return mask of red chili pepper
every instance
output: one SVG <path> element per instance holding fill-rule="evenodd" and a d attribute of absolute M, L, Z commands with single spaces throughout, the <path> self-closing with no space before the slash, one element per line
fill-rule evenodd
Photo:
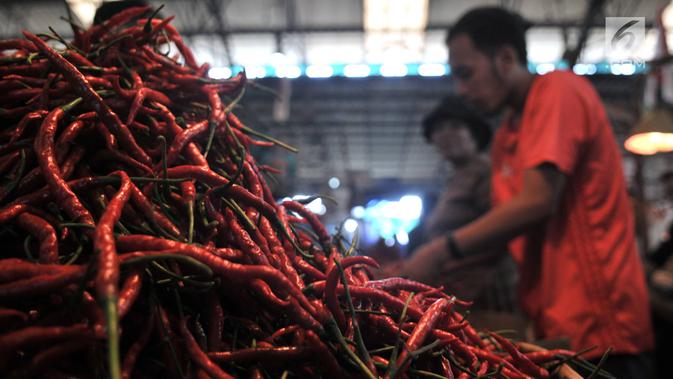
<path fill-rule="evenodd" d="M 156 209 L 154 204 L 134 185 L 131 185 L 132 195 L 131 202 L 138 207 L 151 222 L 168 232 L 176 236 L 180 234 L 180 230 L 163 214 Z"/>
<path fill-rule="evenodd" d="M 226 209 L 226 213 L 228 220 L 229 226 L 240 249 L 256 264 L 269 265 L 269 262 L 267 257 L 256 243 L 252 239 L 248 233 L 238 222 L 235 215 L 230 209 Z"/>
<path fill-rule="evenodd" d="M 39 254 L 39 259 L 40 263 L 53 264 L 57 264 L 59 256 L 58 251 L 58 240 L 55 230 L 50 223 L 46 221 L 42 218 L 26 212 L 18 216 L 17 222 L 20 227 L 25 229 L 30 233 L 37 238 L 40 243 Z"/>
<path fill-rule="evenodd" d="M 28 322 L 29 316 L 25 313 L 19 310 L 4 308 L 0 308 L 0 325 L 7 326 L 6 320 L 11 319 L 18 319 L 22 323 Z"/>
<path fill-rule="evenodd" d="M 505 338 L 495 333 L 489 332 L 489 335 L 495 339 L 506 352 L 510 354 L 516 366 L 524 373 L 536 378 L 549 378 L 549 372 L 545 369 L 535 364 L 516 348 L 516 346 Z"/>
<path fill-rule="evenodd" d="M 57 326 L 47 327 L 34 326 L 11 332 L 0 336 L 0 351 L 5 354 L 16 351 L 22 348 L 32 346 L 38 344 L 43 344 L 55 341 L 64 340 L 72 338 L 92 337 L 91 330 L 84 325 L 72 325 L 74 326 L 61 327 Z"/>
<path fill-rule="evenodd" d="M 132 190 L 132 184 L 127 174 L 122 171 L 112 173 L 122 178 L 120 188 L 106 208 L 97 225 L 93 235 L 93 247 L 97 255 L 95 285 L 97 296 L 102 303 L 105 311 L 108 341 L 108 363 L 111 377 L 119 377 L 121 373 L 119 358 L 119 344 L 118 323 L 119 317 L 117 305 L 118 298 L 119 264 L 115 243 L 114 226 L 119 219 L 123 208 L 131 196 Z"/>
<path fill-rule="evenodd" d="M 65 54 L 65 58 L 73 64 L 76 65 L 80 66 L 91 67 L 95 66 L 92 62 L 75 51 L 73 50 L 68 50 Z"/>
<path fill-rule="evenodd" d="M 337 286 L 339 282 L 340 273 L 336 266 L 333 266 L 328 272 L 327 278 L 325 283 L 324 296 L 325 303 L 341 330 L 345 330 L 346 326 L 346 318 L 339 304 L 337 294 Z M 342 269 L 344 270 L 356 264 L 365 264 L 375 267 L 379 267 L 378 263 L 370 257 L 366 256 L 356 256 L 352 257 L 343 258 L 340 262 Z"/>
<path fill-rule="evenodd" d="M 124 282 L 118 301 L 118 311 L 120 320 L 126 315 L 133 305 L 141 292 L 142 286 L 142 277 L 140 271 L 134 269 L 129 274 Z"/>
<path fill-rule="evenodd" d="M 35 44 L 40 51 L 45 54 L 51 63 L 53 63 L 70 83 L 77 94 L 82 97 L 87 104 L 92 107 L 111 132 L 117 136 L 122 144 L 135 159 L 145 164 L 150 164 L 151 160 L 147 155 L 138 145 L 128 128 L 122 124 L 119 118 L 93 89 L 82 74 L 70 63 L 38 37 L 31 33 L 24 31 L 24 35 Z"/>
<path fill-rule="evenodd" d="M 545 363 L 551 360 L 558 359 L 559 356 L 574 356 L 575 352 L 567 350 L 561 349 L 555 349 L 553 350 L 548 350 L 535 352 L 525 353 L 525 356 L 534 363 L 538 364 Z M 508 357 L 508 361 L 512 359 L 511 357 Z"/>
<path fill-rule="evenodd" d="M 190 143 L 193 139 L 207 132 L 208 132 L 208 122 L 205 120 L 195 124 L 184 130 L 174 138 L 173 142 L 168 150 L 165 164 L 170 167 L 176 160 L 186 145 Z M 155 170 L 159 170 L 164 163 L 160 162 L 155 165 Z"/>
<path fill-rule="evenodd" d="M 0 50 L 24 50 L 28 52 L 33 52 L 37 51 L 36 47 L 28 41 L 21 39 L 9 39 L 5 40 L 0 40 Z"/>
<path fill-rule="evenodd" d="M 272 289 L 270 288 L 268 284 L 261 280 L 254 280 L 249 284 L 252 291 L 258 295 L 259 300 L 266 304 L 272 308 L 282 309 L 287 307 L 292 303 L 288 300 L 279 298 L 274 294 Z"/>
<path fill-rule="evenodd" d="M 141 353 L 153 332 L 154 326 L 154 312 L 149 315 L 139 337 L 131 346 L 128 350 L 123 360 L 121 377 L 124 379 L 129 379 L 132 377 L 133 369 L 140 353 Z"/>
<path fill-rule="evenodd" d="M 142 6 L 138 7 L 131 7 L 117 13 L 101 24 L 93 27 L 84 33 L 83 38 L 85 42 L 82 48 L 86 51 L 90 50 L 88 44 L 92 41 L 96 41 L 104 34 L 113 28 L 122 25 L 139 16 L 151 10 L 151 6 Z"/>
<path fill-rule="evenodd" d="M 137 90 L 130 109 L 129 112 L 126 123 L 128 125 L 132 124 L 141 107 L 142 104 L 145 99 L 149 99 L 152 101 L 160 103 L 167 106 L 172 104 L 172 102 L 167 96 L 160 92 L 146 87 L 144 87 Z"/>
<path fill-rule="evenodd" d="M 307 363 L 315 357 L 317 349 L 312 347 L 281 346 L 283 347 L 270 347 L 246 348 L 233 351 L 219 352 L 212 352 L 208 353 L 208 357 L 214 361 L 220 363 L 235 362 L 238 364 L 243 364 L 257 362 L 261 362 L 264 366 L 279 367 L 285 367 L 293 361 L 301 361 Z"/>
<path fill-rule="evenodd" d="M 324 375 L 329 378 L 343 378 L 352 377 L 339 365 L 334 356 L 330 351 L 327 346 L 323 343 L 318 335 L 310 330 L 305 331 L 306 341 L 317 349 L 316 354 L 321 363 L 325 365 Z"/>
<path fill-rule="evenodd" d="M 167 123 L 168 131 L 172 137 L 182 132 L 182 128 L 176 123 L 175 117 L 169 109 L 161 103 L 154 102 L 151 104 L 159 110 L 159 114 Z M 193 142 L 187 143 L 186 152 L 187 157 L 192 164 L 200 166 L 208 166 L 208 163 L 201 153 L 198 147 Z"/>
<path fill-rule="evenodd" d="M 375 288 L 387 291 L 394 291 L 403 290 L 407 291 L 420 292 L 425 291 L 434 290 L 434 288 L 428 285 L 415 281 L 408 279 L 396 277 L 391 277 L 393 278 L 389 278 L 378 280 L 368 281 L 362 284 L 363 286 L 371 288 Z M 447 297 L 449 295 L 444 295 Z"/>
<path fill-rule="evenodd" d="M 34 356 L 29 365 L 25 369 L 15 370 L 7 377 L 21 378 L 19 377 L 39 377 L 41 372 L 42 371 L 51 366 L 55 366 L 63 357 L 90 346 L 92 342 L 90 338 L 84 337 L 74 338 L 47 348 L 41 351 Z"/>
<path fill-rule="evenodd" d="M 434 302 L 425 312 L 417 324 L 410 336 L 406 342 L 405 347 L 399 355 L 396 361 L 399 365 L 392 378 L 394 378 L 404 373 L 411 363 L 408 357 L 409 353 L 419 349 L 421 345 L 431 333 L 439 321 L 442 315 L 447 309 L 451 303 L 449 300 L 441 298 Z"/>
<path fill-rule="evenodd" d="M 238 283 L 261 279 L 268 283 L 276 291 L 284 291 L 296 299 L 308 311 L 315 317 L 315 309 L 298 288 L 294 287 L 290 281 L 279 271 L 269 266 L 257 265 L 246 266 L 227 261 L 218 257 L 211 253 L 207 249 L 192 245 L 175 241 L 171 241 L 144 235 L 127 235 L 118 237 L 117 243 L 121 251 L 148 250 L 158 247 L 162 251 L 148 251 L 124 254 L 120 259 L 124 261 L 139 257 L 160 254 L 184 254 L 196 259 L 207 265 L 216 273 L 227 279 Z"/>
<path fill-rule="evenodd" d="M 84 267 L 64 266 L 67 267 L 72 267 L 73 269 L 61 271 L 57 273 L 40 275 L 14 281 L 10 283 L 0 285 L 0 298 L 18 298 L 22 296 L 29 296 L 40 295 L 58 291 L 68 284 L 81 280 L 85 273 Z"/>
<path fill-rule="evenodd" d="M 447 342 L 451 348 L 453 350 L 466 361 L 468 366 L 472 367 L 477 361 L 477 357 L 469 347 L 456 336 L 454 334 L 441 330 L 436 329 L 431 332 L 438 339 Z"/>
<path fill-rule="evenodd" d="M 62 177 L 55 155 L 54 138 L 59 120 L 64 116 L 64 112 L 63 108 L 56 108 L 47 115 L 42 124 L 35 139 L 34 148 L 38 152 L 37 159 L 47 183 L 53 192 L 56 199 L 63 207 L 66 213 L 74 219 L 90 225 L 94 224 L 92 216 L 89 212 L 81 203 Z"/>
<path fill-rule="evenodd" d="M 111 150 L 115 150 L 117 147 L 117 139 L 115 135 L 110 131 L 104 123 L 100 122 L 96 122 L 94 125 L 96 130 L 100 133 L 104 140 L 106 145 L 107 149 Z"/>
<path fill-rule="evenodd" d="M 295 201 L 289 200 L 282 203 L 285 208 L 298 213 L 307 220 L 318 236 L 321 244 L 326 252 L 331 252 L 336 251 L 331 243 L 331 237 L 316 215 L 308 210 L 301 204 Z M 333 257 L 329 258 L 333 260 Z"/>
<path fill-rule="evenodd" d="M 445 378 L 450 379 L 454 379 L 454 375 L 452 367 L 450 362 L 443 354 L 440 358 L 443 372 Z"/>
<path fill-rule="evenodd" d="M 222 335 L 224 328 L 224 311 L 216 290 L 210 290 L 207 295 L 207 328 L 208 350 L 211 351 L 218 351 L 222 349 Z"/>
<path fill-rule="evenodd" d="M 31 121 L 37 120 L 41 120 L 49 113 L 45 110 L 38 110 L 33 112 L 28 113 L 24 116 L 11 133 L 11 136 L 9 142 L 13 142 L 19 139 L 23 134 L 29 125 Z"/>
<path fill-rule="evenodd" d="M 117 150 L 108 150 L 100 150 L 92 159 L 95 160 L 106 160 L 117 165 L 119 163 L 123 163 L 131 167 L 136 169 L 139 173 L 149 175 L 153 175 L 154 173 L 151 168 L 137 161 L 129 156 L 122 153 Z"/>
<path fill-rule="evenodd" d="M 19 160 L 21 155 L 21 151 L 13 151 L 6 155 L 1 158 L 0 165 L 0 173 L 7 173 Z"/>
<path fill-rule="evenodd" d="M 209 356 L 203 352 L 194 338 L 188 329 L 186 320 L 181 320 L 179 324 L 179 329 L 185 341 L 185 346 L 192 359 L 198 366 L 209 374 L 212 378 L 227 379 L 234 379 L 234 377 L 228 374 L 210 360 Z"/>
<path fill-rule="evenodd" d="M 43 76 L 44 71 L 48 69 L 49 65 L 48 61 L 44 60 L 40 60 L 38 61 L 34 61 L 30 64 L 20 65 L 4 66 L 0 66 L 0 77 L 3 77 L 11 75 L 18 75 L 32 77 L 38 77 L 38 78 Z"/>

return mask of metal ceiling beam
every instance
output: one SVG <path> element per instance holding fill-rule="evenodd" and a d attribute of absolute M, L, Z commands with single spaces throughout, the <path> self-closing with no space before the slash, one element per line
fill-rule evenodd
<path fill-rule="evenodd" d="M 603 9 L 607 0 L 592 0 L 587 7 L 580 31 L 580 35 L 575 48 L 566 50 L 563 55 L 564 59 L 570 67 L 574 66 L 578 59 L 585 45 L 589 35 L 590 30 L 597 20 L 601 20 L 604 13 Z"/>
<path fill-rule="evenodd" d="M 212 14 L 215 19 L 216 23 L 216 34 L 219 36 L 224 48 L 227 62 L 230 65 L 234 65 L 231 51 L 228 39 L 229 31 L 224 21 L 225 13 L 223 9 L 229 5 L 229 1 L 224 2 L 220 0 L 207 0 L 207 5 Z"/>

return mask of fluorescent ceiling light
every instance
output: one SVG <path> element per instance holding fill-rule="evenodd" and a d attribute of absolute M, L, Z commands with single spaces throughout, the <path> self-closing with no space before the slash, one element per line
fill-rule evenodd
<path fill-rule="evenodd" d="M 263 78 L 267 76 L 267 72 L 264 66 L 245 66 L 246 77 L 250 79 L 261 78 Z"/>
<path fill-rule="evenodd" d="M 427 25 L 428 11 L 428 0 L 365 0 L 363 6 L 366 54 L 369 63 L 378 63 L 377 57 L 382 57 L 386 62 L 391 61 L 401 62 L 413 60 L 422 57 L 425 41 L 425 29 Z"/>
<path fill-rule="evenodd" d="M 209 68 L 208 75 L 209 77 L 215 79 L 225 79 L 230 78 L 232 74 L 232 70 L 228 67 L 214 67 L 210 69 Z"/>
<path fill-rule="evenodd" d="M 536 73 L 540 75 L 543 75 L 548 73 L 554 71 L 555 67 L 553 63 L 541 63 L 543 64 L 538 64 L 536 67 Z"/>
<path fill-rule="evenodd" d="M 428 0 L 364 0 L 364 25 L 366 31 L 372 31 L 403 30 L 407 31 L 418 30 L 423 30 L 427 24 L 428 4 Z"/>
<path fill-rule="evenodd" d="M 406 65 L 402 64 L 390 63 L 392 64 L 384 64 L 381 66 L 379 71 L 382 76 L 387 77 L 402 77 L 408 74 L 408 69 Z"/>
<path fill-rule="evenodd" d="M 279 66 L 275 67 L 276 75 L 277 77 L 282 78 L 288 78 L 292 79 L 297 78 L 302 75 L 301 74 L 301 69 L 299 66 L 293 65 L 288 65 L 284 66 Z"/>
<path fill-rule="evenodd" d="M 436 76 L 441 76 L 446 74 L 447 70 L 445 65 L 440 63 L 424 63 L 419 66 L 418 71 L 419 75 L 431 77 Z"/>
<path fill-rule="evenodd" d="M 333 68 L 328 65 L 311 65 L 306 68 L 306 75 L 311 78 L 327 78 L 332 76 L 334 72 Z"/>
<path fill-rule="evenodd" d="M 352 65 L 346 65 L 343 70 L 344 76 L 349 77 L 366 77 L 371 73 L 371 69 L 368 65 L 360 64 L 356 64 Z"/>

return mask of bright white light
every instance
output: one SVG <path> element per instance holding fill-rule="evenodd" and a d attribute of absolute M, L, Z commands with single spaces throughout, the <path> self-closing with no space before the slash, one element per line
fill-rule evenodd
<path fill-rule="evenodd" d="M 364 217 L 366 212 L 365 208 L 362 206 L 356 206 L 351 209 L 351 215 L 352 217 L 360 219 Z"/>
<path fill-rule="evenodd" d="M 621 75 L 622 73 L 622 65 L 618 63 L 613 63 L 615 64 L 611 64 L 610 68 L 613 75 Z"/>
<path fill-rule="evenodd" d="M 393 247 L 395 244 L 395 239 L 391 237 L 387 238 L 385 238 L 384 242 L 386 246 L 391 247 Z"/>
<path fill-rule="evenodd" d="M 348 219 L 344 221 L 344 228 L 346 232 L 350 233 L 354 233 L 356 230 L 358 226 L 358 222 L 355 220 L 351 218 Z"/>
<path fill-rule="evenodd" d="M 436 63 L 424 63 L 419 66 L 418 71 L 419 75 L 431 77 L 436 76 L 441 76 L 447 73 L 446 67 L 444 64 Z"/>
<path fill-rule="evenodd" d="M 576 64 L 573 68 L 573 72 L 578 75 L 586 75 L 588 72 L 588 68 L 586 64 L 584 64 L 578 63 L 580 64 Z"/>
<path fill-rule="evenodd" d="M 261 66 L 246 66 L 245 69 L 246 75 L 248 79 L 262 78 L 266 77 L 267 73 L 265 67 Z"/>
<path fill-rule="evenodd" d="M 95 15 L 96 10 L 102 1 L 100 0 L 66 0 L 71 10 L 86 29 L 87 28 L 92 25 Z"/>
<path fill-rule="evenodd" d="M 380 74 L 385 77 L 402 77 L 408 74 L 408 69 L 406 65 L 402 64 L 383 64 L 380 68 Z"/>
<path fill-rule="evenodd" d="M 346 65 L 343 70 L 344 76 L 349 77 L 366 77 L 370 74 L 371 70 L 368 65 L 360 64 L 355 64 L 351 65 Z"/>
<path fill-rule="evenodd" d="M 408 233 L 404 231 L 401 231 L 396 234 L 396 238 L 399 243 L 404 246 L 408 244 L 409 242 L 409 238 Z"/>
<path fill-rule="evenodd" d="M 537 74 L 542 75 L 546 74 L 550 72 L 554 71 L 555 67 L 553 63 L 542 63 L 537 65 L 536 70 Z"/>
<path fill-rule="evenodd" d="M 293 65 L 288 65 L 284 66 L 277 66 L 275 67 L 276 75 L 277 77 L 282 78 L 288 78 L 292 79 L 297 78 L 302 75 L 301 74 L 301 69 L 299 66 Z"/>
<path fill-rule="evenodd" d="M 597 72 L 597 68 L 595 64 L 587 64 L 587 73 L 588 75 L 592 75 L 596 73 Z"/>
<path fill-rule="evenodd" d="M 316 214 L 320 215 L 324 215 L 327 210 L 321 198 L 317 198 L 305 205 L 308 210 Z M 288 200 L 301 201 L 310 198 L 310 196 L 302 194 L 298 194 L 291 197 L 286 197 L 281 199 L 281 202 L 288 201 Z"/>
<path fill-rule="evenodd" d="M 286 55 L 280 52 L 274 52 L 269 58 L 270 64 L 274 66 L 280 66 L 284 65 L 288 63 L 289 59 Z"/>
<path fill-rule="evenodd" d="M 210 69 L 209 68 L 208 74 L 210 78 L 217 79 L 225 79 L 230 78 L 232 74 L 232 70 L 228 67 L 214 67 Z"/>
<path fill-rule="evenodd" d="M 311 78 L 327 78 L 333 76 L 333 68 L 328 65 L 311 65 L 306 68 L 306 75 Z"/>
<path fill-rule="evenodd" d="M 662 15 L 662 20 L 663 26 L 667 29 L 672 29 L 673 27 L 673 0 L 664 8 Z"/>
<path fill-rule="evenodd" d="M 422 200 L 419 196 L 415 195 L 405 195 L 400 199 L 399 204 L 400 209 L 401 209 L 405 219 L 416 219 L 420 218 L 422 211 L 423 205 Z"/>
<path fill-rule="evenodd" d="M 632 75 L 635 73 L 636 69 L 635 65 L 631 63 L 624 63 L 621 65 L 621 69 L 622 75 Z"/>
<path fill-rule="evenodd" d="M 340 184 L 340 180 L 336 177 L 333 177 L 329 179 L 328 184 L 330 188 L 335 189 L 339 188 Z"/>
<path fill-rule="evenodd" d="M 326 210 L 326 208 L 320 198 L 316 198 L 316 199 L 306 205 L 306 208 L 310 211 L 316 214 L 321 215 L 325 214 Z"/>

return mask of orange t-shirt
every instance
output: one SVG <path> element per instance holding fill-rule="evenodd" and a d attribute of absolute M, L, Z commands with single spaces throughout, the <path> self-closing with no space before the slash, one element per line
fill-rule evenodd
<path fill-rule="evenodd" d="M 635 243 L 633 215 L 627 195 L 620 154 L 601 100 L 590 83 L 585 79 L 568 72 L 554 72 L 534 79 L 519 123 L 514 125 L 508 116 L 496 134 L 492 149 L 492 197 L 495 206 L 513 198 L 522 188 L 524 171 L 546 163 L 552 164 L 567 177 L 559 209 L 554 217 L 510 242 L 510 250 L 520 269 L 520 298 L 523 309 L 534 322 L 538 338 L 568 337 L 574 350 L 597 346 L 588 357 L 600 356 L 610 345 L 615 353 L 638 353 L 653 349 L 653 339 L 645 278 Z"/>

